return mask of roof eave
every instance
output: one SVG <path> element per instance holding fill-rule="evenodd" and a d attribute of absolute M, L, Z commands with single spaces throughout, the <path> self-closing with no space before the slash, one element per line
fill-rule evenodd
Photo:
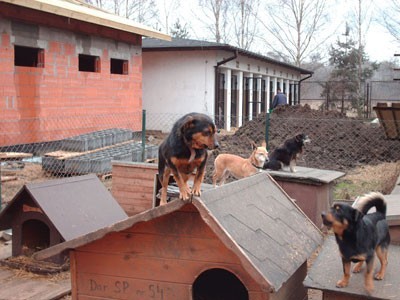
<path fill-rule="evenodd" d="M 259 54 L 254 53 L 226 44 L 227 45 L 205 46 L 170 46 L 164 47 L 165 46 L 156 47 L 158 46 L 152 47 L 143 47 L 142 51 L 145 52 L 173 51 L 197 51 L 206 50 L 227 51 L 238 51 L 239 54 L 249 57 L 275 64 L 279 65 L 283 67 L 292 69 L 297 71 L 304 75 L 309 74 L 313 74 L 314 72 L 283 62 L 278 61 L 264 56 Z"/>
<path fill-rule="evenodd" d="M 145 26 L 119 16 L 99 10 L 95 10 L 89 7 L 75 4 L 63 1 L 61 7 L 60 1 L 52 0 L 0 0 L 0 2 L 3 2 L 23 7 L 41 11 L 69 18 L 111 28 L 136 34 L 143 36 L 169 41 L 171 40 L 171 36 L 154 30 L 149 27 Z"/>

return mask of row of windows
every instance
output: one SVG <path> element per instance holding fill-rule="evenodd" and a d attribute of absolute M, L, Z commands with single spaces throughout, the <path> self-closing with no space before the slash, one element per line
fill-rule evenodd
<path fill-rule="evenodd" d="M 21 46 L 14 45 L 14 66 L 22 66 L 43 68 L 45 59 L 44 58 L 44 49 Z M 101 68 L 101 61 L 99 56 L 95 56 L 83 54 L 79 54 L 79 71 L 88 72 L 100 72 Z M 128 60 L 126 60 L 111 58 L 110 61 L 110 74 L 117 74 L 128 75 Z"/>

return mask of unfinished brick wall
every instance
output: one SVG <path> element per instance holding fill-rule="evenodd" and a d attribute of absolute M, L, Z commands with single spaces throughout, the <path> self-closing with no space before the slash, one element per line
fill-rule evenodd
<path fill-rule="evenodd" d="M 121 33 L 116 30 L 27 9 L 20 9 L 16 12 L 12 5 L 0 3 L 0 26 L 2 30 L 0 37 L 0 110 L 2 114 L 0 121 L 0 145 L 8 145 L 56 140 L 91 131 L 114 127 L 121 127 L 136 130 L 140 129 L 142 104 L 142 73 L 141 36 L 125 33 Z M 14 45 L 44 49 L 44 67 L 16 66 L 14 60 Z M 78 69 L 78 54 L 97 55 L 100 59 L 99 72 L 83 72 Z M 110 74 L 110 58 L 128 60 L 128 75 Z"/>
<path fill-rule="evenodd" d="M 112 187 L 112 195 L 117 201 L 128 215 L 131 216 L 152 208 L 153 206 L 153 202 L 155 183 L 155 177 L 158 172 L 157 164 L 151 163 L 120 162 L 114 161 L 112 167 L 112 174 L 113 178 Z"/>

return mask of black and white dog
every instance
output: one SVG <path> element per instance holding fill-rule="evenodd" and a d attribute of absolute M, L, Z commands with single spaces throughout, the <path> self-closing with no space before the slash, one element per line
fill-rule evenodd
<path fill-rule="evenodd" d="M 303 152 L 303 148 L 304 144 L 310 142 L 309 138 L 306 134 L 302 133 L 295 136 L 291 138 L 286 140 L 283 144 L 269 153 L 269 160 L 264 163 L 263 169 L 280 170 L 285 166 L 289 166 L 291 172 L 296 172 L 295 168 L 297 155 L 301 154 Z"/>

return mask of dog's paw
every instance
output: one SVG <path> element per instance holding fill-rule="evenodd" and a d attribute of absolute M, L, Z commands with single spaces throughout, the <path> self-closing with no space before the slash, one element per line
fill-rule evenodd
<path fill-rule="evenodd" d="M 352 272 L 355 273 L 360 273 L 362 269 L 363 262 L 358 262 L 353 268 Z"/>
<path fill-rule="evenodd" d="M 181 189 L 180 190 L 179 199 L 184 200 L 189 200 L 191 193 L 191 188 L 190 190 L 189 186 L 185 186 Z"/>
<path fill-rule="evenodd" d="M 383 280 L 384 279 L 384 275 L 383 272 L 379 272 L 375 274 L 374 279 L 377 280 Z"/>
<path fill-rule="evenodd" d="M 374 289 L 374 286 L 372 280 L 369 284 L 369 282 L 366 282 L 365 287 L 366 291 L 368 295 L 371 295 Z"/>
<path fill-rule="evenodd" d="M 201 192 L 200 188 L 194 188 L 193 191 L 193 195 L 197 196 L 201 196 Z"/>
<path fill-rule="evenodd" d="M 179 199 L 186 201 L 190 199 L 190 193 L 189 193 L 185 190 L 186 191 L 181 191 L 179 197 Z"/>
<path fill-rule="evenodd" d="M 336 284 L 336 287 L 341 288 L 347 287 L 349 282 L 349 281 L 345 279 L 343 279 L 339 280 Z"/>

